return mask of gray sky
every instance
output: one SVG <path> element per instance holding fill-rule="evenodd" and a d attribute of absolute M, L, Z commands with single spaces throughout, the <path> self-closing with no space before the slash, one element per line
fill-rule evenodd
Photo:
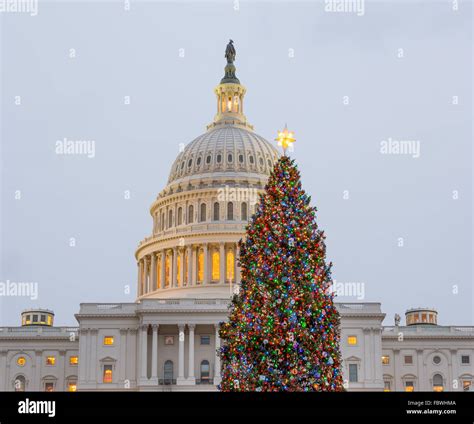
<path fill-rule="evenodd" d="M 138 242 L 152 231 L 149 206 L 164 186 L 180 143 L 187 143 L 203 132 L 216 113 L 213 89 L 223 75 L 225 44 L 232 37 L 237 50 L 237 75 L 247 88 L 245 113 L 259 134 L 272 141 L 285 123 L 297 134 L 294 156 L 302 173 L 303 185 L 318 208 L 318 223 L 327 234 L 327 256 L 332 262 L 335 281 L 364 283 L 366 301 L 381 301 L 387 324 L 393 325 L 393 314 L 417 306 L 436 307 L 442 324 L 474 325 L 472 259 L 472 2 L 462 2 L 458 11 L 452 11 L 452 1 L 366 1 L 364 14 L 325 12 L 325 2 L 240 1 L 238 11 L 234 1 L 194 2 L 131 1 L 131 11 L 125 11 L 123 1 L 94 2 L 40 1 L 38 15 L 0 13 L 1 27 L 1 281 L 38 282 L 39 298 L 0 297 L 0 325 L 18 325 L 20 311 L 33 305 L 54 309 L 57 324 L 74 324 L 80 302 L 130 302 L 135 300 L 136 263 L 133 255 Z M 95 157 L 56 155 L 56 140 L 95 140 Z M 382 142 L 391 139 L 419 142 L 419 154 L 381 154 Z M 124 106 L 124 96 L 130 96 L 131 104 Z M 125 285 L 132 285 L 131 294 L 125 294 Z M 130 190 L 130 199 L 124 199 L 124 191 Z M 77 246 L 69 247 L 72 236 Z"/>

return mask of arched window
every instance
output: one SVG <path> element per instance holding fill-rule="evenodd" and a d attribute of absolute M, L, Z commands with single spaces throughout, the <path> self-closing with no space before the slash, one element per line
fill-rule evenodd
<path fill-rule="evenodd" d="M 218 251 L 214 251 L 212 254 L 212 280 L 215 281 L 219 281 L 220 277 L 220 255 Z"/>
<path fill-rule="evenodd" d="M 178 221 L 177 225 L 182 225 L 182 209 L 180 206 L 178 209 Z"/>
<path fill-rule="evenodd" d="M 199 157 L 198 156 L 197 162 L 197 166 L 199 166 L 201 163 L 201 159 L 203 158 Z"/>
<path fill-rule="evenodd" d="M 233 158 L 232 154 L 228 154 L 227 159 L 228 163 L 232 163 L 233 162 Z"/>
<path fill-rule="evenodd" d="M 171 360 L 167 360 L 164 364 L 164 384 L 168 385 L 173 384 L 173 370 L 174 366 L 172 361 Z"/>
<path fill-rule="evenodd" d="M 26 380 L 24 376 L 22 375 L 18 375 L 20 376 L 17 376 L 13 383 L 14 387 L 14 390 L 18 392 L 24 392 L 26 389 Z"/>
<path fill-rule="evenodd" d="M 209 361 L 205 360 L 203 360 L 200 365 L 200 374 L 201 384 L 210 384 L 210 365 Z"/>
<path fill-rule="evenodd" d="M 188 224 L 193 223 L 194 215 L 194 209 L 193 205 L 189 205 L 188 212 Z"/>
<path fill-rule="evenodd" d="M 188 163 L 188 167 L 191 167 L 192 163 L 192 159 L 189 159 Z"/>
<path fill-rule="evenodd" d="M 248 220 L 248 219 L 247 203 L 242 201 L 241 205 L 241 220 L 245 221 Z"/>
<path fill-rule="evenodd" d="M 443 379 L 442 375 L 438 374 L 435 374 L 433 377 L 433 391 L 440 392 L 441 392 L 444 390 Z"/>
<path fill-rule="evenodd" d="M 216 162 L 219 163 L 221 163 L 222 159 L 222 155 L 221 154 L 217 154 L 216 158 Z"/>
<path fill-rule="evenodd" d="M 243 163 L 244 162 L 244 158 L 242 154 L 239 154 L 238 158 L 239 162 L 239 163 Z"/>
<path fill-rule="evenodd" d="M 251 165 L 252 164 L 253 166 L 254 162 L 254 158 L 251 154 L 249 157 L 249 161 Z"/>
<path fill-rule="evenodd" d="M 208 155 L 206 158 L 206 164 L 208 164 L 208 166 L 211 162 L 211 155 Z"/>
<path fill-rule="evenodd" d="M 227 220 L 233 220 L 234 218 L 234 211 L 233 204 L 232 202 L 228 202 L 227 207 Z"/>
<path fill-rule="evenodd" d="M 163 212 L 161 215 L 161 228 L 162 232 L 164 230 L 165 220 L 165 215 Z"/>
<path fill-rule="evenodd" d="M 206 204 L 204 203 L 202 203 L 200 207 L 200 222 L 202 222 L 206 221 Z"/>
<path fill-rule="evenodd" d="M 226 281 L 233 281 L 235 276 L 234 271 L 235 261 L 234 254 L 232 250 L 228 250 L 226 257 Z"/>
<path fill-rule="evenodd" d="M 213 219 L 214 221 L 218 221 L 219 219 L 220 210 L 219 209 L 219 202 L 215 202 L 213 208 Z"/>
<path fill-rule="evenodd" d="M 198 256 L 198 277 L 197 275 L 198 281 L 199 283 L 203 283 L 204 275 L 204 254 L 202 250 L 200 250 Z"/>
<path fill-rule="evenodd" d="M 172 227 L 172 223 L 173 215 L 172 210 L 169 210 L 168 215 L 168 228 L 171 228 Z"/>

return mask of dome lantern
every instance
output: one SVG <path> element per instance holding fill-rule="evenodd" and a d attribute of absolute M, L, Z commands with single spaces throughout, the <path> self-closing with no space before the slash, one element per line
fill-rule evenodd
<path fill-rule="evenodd" d="M 207 130 L 216 126 L 229 124 L 240 125 L 253 130 L 253 126 L 248 123 L 243 111 L 243 101 L 246 93 L 246 89 L 240 82 L 235 73 L 236 69 L 233 63 L 235 59 L 236 53 L 235 49 L 233 45 L 233 40 L 229 40 L 226 50 L 225 55 L 227 62 L 225 69 L 225 74 L 220 83 L 214 90 L 217 98 L 217 112 L 212 123 L 207 126 Z"/>

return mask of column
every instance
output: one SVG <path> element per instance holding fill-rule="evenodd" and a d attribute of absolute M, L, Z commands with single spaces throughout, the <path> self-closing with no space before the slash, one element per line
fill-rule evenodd
<path fill-rule="evenodd" d="M 188 346 L 189 344 L 188 361 L 189 359 L 188 368 L 188 384 L 194 385 L 195 383 L 194 366 L 194 346 L 195 336 L 194 332 L 195 328 L 195 324 L 188 324 L 189 334 L 189 339 Z"/>
<path fill-rule="evenodd" d="M 142 295 L 146 293 L 147 292 L 148 276 L 148 263 L 149 265 L 148 257 L 146 256 L 143 258 L 144 262 L 144 273 L 142 285 Z"/>
<path fill-rule="evenodd" d="M 215 328 L 215 359 L 214 380 L 214 385 L 217 385 L 221 383 L 221 369 L 220 354 L 219 356 L 218 352 L 220 349 L 219 325 L 220 324 L 214 324 Z"/>
<path fill-rule="evenodd" d="M 183 287 L 184 283 L 184 277 L 185 261 L 184 248 L 181 248 L 179 252 L 180 258 L 180 265 L 179 282 L 179 286 L 182 287 Z"/>
<path fill-rule="evenodd" d="M 88 330 L 83 328 L 79 329 L 79 354 L 78 352 L 79 359 L 79 363 L 78 386 L 80 386 L 85 383 L 86 383 L 87 377 L 86 371 L 88 366 L 87 361 L 87 338 Z"/>
<path fill-rule="evenodd" d="M 166 268 L 165 264 L 166 256 L 166 252 L 167 251 L 163 250 L 161 252 L 161 267 L 160 271 L 161 289 L 164 289 L 165 287 L 165 279 L 166 281 L 165 274 Z"/>
<path fill-rule="evenodd" d="M 157 288 L 157 284 L 156 265 L 156 255 L 157 254 L 153 253 L 151 255 L 151 278 L 150 291 L 155 291 Z"/>
<path fill-rule="evenodd" d="M 382 355 L 382 332 L 381 328 L 373 328 L 374 340 L 374 361 L 376 365 L 375 368 L 375 383 L 380 385 L 383 389 L 383 376 L 381 359 Z"/>
<path fill-rule="evenodd" d="M 188 246 L 187 249 L 187 279 L 186 283 L 188 287 L 189 286 L 191 285 L 192 277 L 192 250 L 191 246 Z"/>
<path fill-rule="evenodd" d="M 143 264 L 142 260 L 140 260 L 137 262 L 138 270 L 138 277 L 137 286 L 138 284 L 137 290 L 138 292 L 138 296 L 141 296 L 142 284 L 143 268 Z"/>
<path fill-rule="evenodd" d="M 398 382 L 399 378 L 398 375 L 399 373 L 398 368 L 399 370 L 398 363 L 399 349 L 393 349 L 394 363 L 394 369 L 393 367 L 394 373 L 394 378 L 393 380 L 394 384 L 393 391 L 397 391 L 398 389 Z"/>
<path fill-rule="evenodd" d="M 119 348 L 120 348 L 119 367 L 119 384 L 124 385 L 126 378 L 126 356 L 127 351 L 126 340 L 128 329 L 126 328 L 121 328 L 120 331 L 120 344 Z"/>
<path fill-rule="evenodd" d="M 179 347 L 178 356 L 178 372 L 177 385 L 185 385 L 186 381 L 184 377 L 184 351 L 185 337 L 184 328 L 185 328 L 184 324 L 179 324 L 178 327 L 178 338 L 179 342 L 178 347 Z"/>
<path fill-rule="evenodd" d="M 144 384 L 147 379 L 147 331 L 148 325 L 142 325 L 140 329 L 140 373 L 139 384 Z"/>
<path fill-rule="evenodd" d="M 203 271 L 203 285 L 208 284 L 209 280 L 208 277 L 209 271 L 208 256 L 208 244 L 204 242 L 203 247 L 204 264 Z"/>
<path fill-rule="evenodd" d="M 66 364 L 66 350 L 61 350 L 57 353 L 59 353 L 58 364 L 59 373 L 58 378 L 56 382 L 56 386 L 55 390 L 60 391 L 65 391 L 65 387 L 66 369 L 65 370 Z"/>
<path fill-rule="evenodd" d="M 198 248 L 195 246 L 193 246 L 192 249 L 192 259 L 191 278 L 191 285 L 194 286 L 196 285 L 197 279 L 197 256 Z"/>
<path fill-rule="evenodd" d="M 220 260 L 219 265 L 220 263 L 220 268 L 219 272 L 220 278 L 220 284 L 224 284 L 225 282 L 226 259 L 225 254 L 225 247 L 224 242 L 221 242 L 219 248 L 220 246 L 220 252 L 219 256 Z"/>
<path fill-rule="evenodd" d="M 173 256 L 172 267 L 171 278 L 170 287 L 175 287 L 177 286 L 176 282 L 177 284 L 176 278 L 177 280 L 177 247 L 174 247 L 173 250 Z"/>
<path fill-rule="evenodd" d="M 98 329 L 90 329 L 91 339 L 90 347 L 91 351 L 91 358 L 89 366 L 89 379 L 91 384 L 96 385 L 98 381 L 97 364 L 97 347 Z"/>
<path fill-rule="evenodd" d="M 372 379 L 372 367 L 376 365 L 371 361 L 370 353 L 371 349 L 370 337 L 371 333 L 371 328 L 363 328 L 364 340 L 364 359 L 363 364 L 364 374 L 362 381 L 365 387 Z"/>
<path fill-rule="evenodd" d="M 7 361 L 7 355 L 8 351 L 5 349 L 1 350 L 0 351 L 0 368 L 2 371 L 6 371 Z M 5 376 L 1 376 L 0 379 L 0 391 L 5 391 L 10 390 L 10 388 L 4 385 L 6 384 L 5 377 L 7 373 L 5 372 Z"/>
<path fill-rule="evenodd" d="M 429 389 L 425 383 L 424 371 L 423 356 L 423 349 L 418 349 L 416 350 L 417 356 L 417 360 L 418 378 L 417 387 L 414 388 L 418 391 L 422 391 L 429 390 Z"/>
<path fill-rule="evenodd" d="M 151 377 L 154 384 L 158 384 L 158 333 L 159 325 L 155 323 L 152 327 L 152 358 Z"/>

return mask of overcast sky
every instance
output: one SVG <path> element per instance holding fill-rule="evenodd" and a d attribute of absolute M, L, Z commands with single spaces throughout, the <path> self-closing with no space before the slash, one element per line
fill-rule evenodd
<path fill-rule="evenodd" d="M 297 138 L 293 154 L 301 171 L 304 187 L 319 210 L 317 221 L 326 234 L 328 260 L 332 260 L 335 281 L 363 283 L 364 301 L 381 302 L 387 325 L 393 325 L 393 315 L 421 305 L 438 309 L 440 324 L 474 325 L 472 258 L 472 3 L 462 1 L 459 10 L 453 10 L 452 1 L 366 1 L 363 13 L 340 13 L 325 11 L 325 2 L 240 1 L 189 2 L 131 1 L 131 10 L 124 10 L 124 1 L 40 1 L 38 15 L 1 13 L 1 282 L 38 282 L 38 299 L 0 296 L 0 325 L 19 325 L 21 310 L 34 305 L 54 309 L 58 325 L 74 325 L 80 302 L 134 302 L 137 270 L 134 252 L 139 241 L 153 230 L 148 208 L 165 185 L 180 143 L 188 143 L 205 131 L 205 125 L 212 121 L 216 109 L 213 89 L 223 75 L 225 46 L 230 37 L 235 41 L 237 74 L 248 90 L 245 102 L 246 115 L 259 134 L 271 141 L 286 122 Z M 94 140 L 95 156 L 55 154 L 57 140 Z M 391 141 L 412 141 L 408 155 L 383 150 Z M 359 301 L 353 297 L 340 297 L 340 301 Z"/>

